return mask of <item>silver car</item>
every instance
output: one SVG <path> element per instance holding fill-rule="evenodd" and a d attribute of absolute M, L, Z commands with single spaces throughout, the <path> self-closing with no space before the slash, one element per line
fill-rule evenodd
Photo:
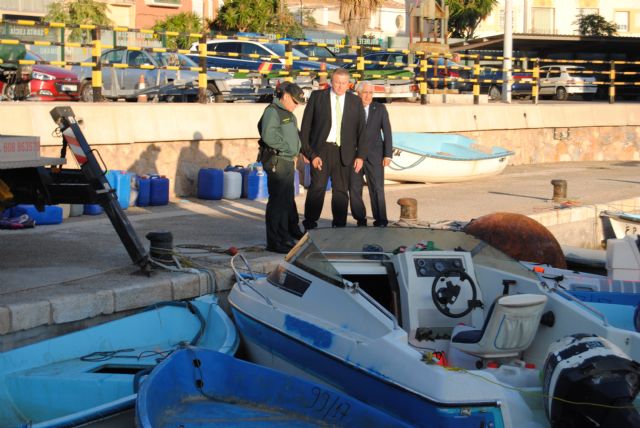
<path fill-rule="evenodd" d="M 539 96 L 553 96 L 558 100 L 567 100 L 569 95 L 578 94 L 582 95 L 584 99 L 589 99 L 593 98 L 597 91 L 597 85 L 593 83 L 596 79 L 592 76 L 585 76 L 586 70 L 582 66 L 564 65 L 552 65 L 548 66 L 540 67 L 540 74 L 539 83 L 540 87 L 539 92 Z"/>
<path fill-rule="evenodd" d="M 128 101 L 136 101 L 139 94 L 146 94 L 150 99 L 158 101 L 196 101 L 198 92 L 198 72 L 189 70 L 176 70 L 163 68 L 168 66 L 191 67 L 198 67 L 196 63 L 184 55 L 174 53 L 141 51 L 132 51 L 125 48 L 115 48 L 104 52 L 99 59 L 102 72 L 102 95 L 108 99 L 124 99 Z M 235 99 L 226 83 L 232 75 L 225 73 L 208 71 L 206 92 L 208 102 L 221 102 Z M 92 67 L 73 66 L 72 70 L 78 75 L 81 83 L 80 96 L 81 101 L 89 102 L 93 101 L 92 74 Z M 131 67 L 150 67 L 148 68 L 123 68 L 117 66 L 125 64 Z"/>

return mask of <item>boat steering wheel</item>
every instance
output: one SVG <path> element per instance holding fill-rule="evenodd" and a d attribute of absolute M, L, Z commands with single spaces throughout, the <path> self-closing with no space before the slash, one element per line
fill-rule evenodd
<path fill-rule="evenodd" d="M 464 270 L 450 269 L 440 273 L 434 278 L 431 291 L 434 304 L 437 310 L 447 317 L 454 318 L 460 318 L 468 314 L 478 305 L 477 298 L 477 287 L 473 280 Z M 464 284 L 472 290 L 472 299 L 468 300 L 466 308 L 461 312 L 452 312 L 450 308 L 457 300 Z"/>

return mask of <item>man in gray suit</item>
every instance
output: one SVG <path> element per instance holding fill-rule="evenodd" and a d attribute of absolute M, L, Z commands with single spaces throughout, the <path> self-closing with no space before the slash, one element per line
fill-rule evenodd
<path fill-rule="evenodd" d="M 359 226 L 367 226 L 366 209 L 362 198 L 363 184 L 363 171 L 366 176 L 374 221 L 373 225 L 379 227 L 386 227 L 388 223 L 384 191 L 384 168 L 390 164 L 392 156 L 392 133 L 388 113 L 384 105 L 373 101 L 373 86 L 366 82 L 361 82 L 358 86 L 358 94 L 362 101 L 365 111 L 366 122 L 365 133 L 365 142 L 367 146 L 367 154 L 362 170 L 358 172 L 352 171 L 350 183 L 350 205 L 352 214 Z"/>

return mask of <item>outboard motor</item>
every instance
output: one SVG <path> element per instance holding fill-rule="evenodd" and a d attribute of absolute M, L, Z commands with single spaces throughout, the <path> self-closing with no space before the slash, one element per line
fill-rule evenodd
<path fill-rule="evenodd" d="M 545 410 L 552 427 L 574 428 L 595 427 L 640 427 L 640 416 L 633 406 L 633 402 L 640 389 L 640 364 L 630 359 L 616 346 L 599 336 L 583 334 L 577 334 L 562 338 L 551 345 L 544 365 L 544 381 L 543 385 Z"/>

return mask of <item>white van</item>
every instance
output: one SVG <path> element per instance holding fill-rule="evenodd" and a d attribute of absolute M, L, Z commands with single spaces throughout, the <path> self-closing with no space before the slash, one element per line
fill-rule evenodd
<path fill-rule="evenodd" d="M 584 67 L 568 65 L 553 65 L 540 67 L 540 87 L 539 94 L 543 96 L 546 95 L 553 95 L 558 100 L 566 100 L 569 95 L 578 94 L 582 95 L 586 99 L 590 99 L 594 97 L 597 91 L 597 85 L 593 84 L 597 79 L 593 76 L 586 76 Z"/>

